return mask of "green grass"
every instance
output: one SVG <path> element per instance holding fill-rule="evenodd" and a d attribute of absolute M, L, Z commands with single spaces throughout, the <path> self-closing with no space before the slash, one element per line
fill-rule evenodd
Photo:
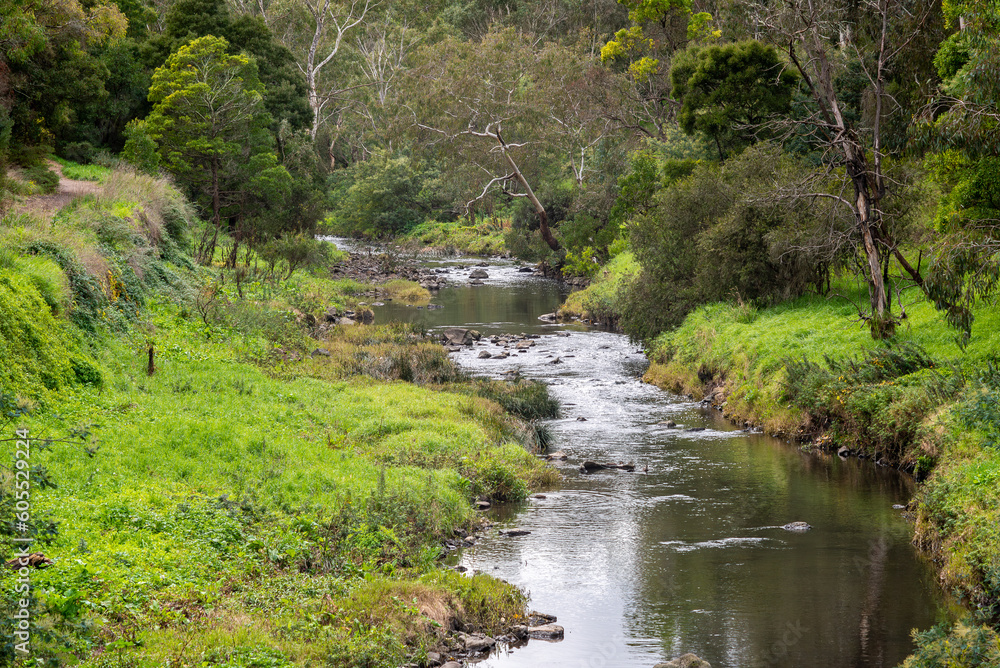
<path fill-rule="evenodd" d="M 500 500 L 524 499 L 530 489 L 555 482 L 556 474 L 523 447 L 535 436 L 530 426 L 466 383 L 442 350 L 403 326 L 335 327 L 317 333 L 304 315 L 355 304 L 372 287 L 301 271 L 283 283 L 248 272 L 237 286 L 235 271 L 196 268 L 183 251 L 189 231 L 175 226 L 184 203 L 153 179 L 115 172 L 108 177 L 104 195 L 67 206 L 50 224 L 20 219 L 0 237 L 0 425 L 5 439 L 22 423 L 37 440 L 32 455 L 32 512 L 39 549 L 56 563 L 33 574 L 33 650 L 52 665 L 138 666 L 171 664 L 398 666 L 437 647 L 452 627 L 497 631 L 524 612 L 525 598 L 517 589 L 484 575 L 471 578 L 440 570 L 441 540 L 476 525 L 472 499 L 481 495 Z M 9 637 L 16 572 L 0 568 L 0 633 Z M 13 468 L 0 465 L 0 514 L 13 513 Z M 8 559 L 14 548 L 10 526 L 0 524 L 0 554 Z M 525 392 L 496 387 L 490 396 L 509 403 Z M 15 443 L 0 441 L 0 462 L 11 462 Z M 0 666 L 12 660 L 10 645 L 0 647 Z M 155 349 L 155 373 L 148 374 L 148 346 Z M 536 387 L 528 403 L 548 405 Z M 315 347 L 327 348 L 329 356 L 308 354 Z"/>
<path fill-rule="evenodd" d="M 425 222 L 407 233 L 403 240 L 446 252 L 488 256 L 505 254 L 506 248 L 504 237 L 505 229 L 509 228 L 509 222 L 499 219 L 478 219 L 474 225 L 469 225 L 467 221 L 444 222 L 432 221 Z"/>
<path fill-rule="evenodd" d="M 617 322 L 621 312 L 619 297 L 624 285 L 638 273 L 639 266 L 630 250 L 617 255 L 598 271 L 587 288 L 571 293 L 561 307 L 558 314 L 561 319 L 567 319 L 573 316 L 592 320 Z"/>
<path fill-rule="evenodd" d="M 102 183 L 106 180 L 113 170 L 109 168 L 94 164 L 84 165 L 68 160 L 57 157 L 53 159 L 61 166 L 62 173 L 65 178 L 76 180 L 92 181 Z"/>

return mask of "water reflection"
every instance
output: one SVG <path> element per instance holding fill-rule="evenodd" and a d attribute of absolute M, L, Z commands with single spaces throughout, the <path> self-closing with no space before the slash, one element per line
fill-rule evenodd
<path fill-rule="evenodd" d="M 738 432 L 715 412 L 638 382 L 645 360 L 623 337 L 606 332 L 572 331 L 568 337 L 551 336 L 567 327 L 541 322 L 537 316 L 554 310 L 563 296 L 556 283 L 524 275 L 510 265 L 488 268 L 487 286 L 467 286 L 466 270 L 451 270 L 454 282 L 433 300 L 445 308 L 427 311 L 393 304 L 376 312 L 378 320 L 405 319 L 429 328 L 463 325 L 491 333 L 529 332 L 542 335 L 535 347 L 503 360 L 477 358 L 481 350 L 494 350 L 488 342 L 456 354 L 458 362 L 476 373 L 498 377 L 514 367 L 526 376 L 545 380 L 564 404 L 563 415 L 550 423 L 558 448 L 570 453 L 562 488 L 520 506 L 498 511 L 498 518 L 533 533 L 519 538 L 492 537 L 461 555 L 463 565 L 505 578 L 531 592 L 533 608 L 557 615 L 567 634 L 563 643 L 533 642 L 480 664 L 485 668 L 533 666 L 649 666 L 689 651 L 698 654 L 717 667 L 776 666 L 880 667 L 897 665 L 911 650 L 910 629 L 929 627 L 946 614 L 929 569 L 909 544 L 910 529 L 893 504 L 907 502 L 912 491 L 909 479 L 865 463 L 803 453 L 778 439 Z M 633 461 L 649 473 L 613 471 L 585 475 L 575 469 L 583 459 Z M 791 521 L 807 521 L 814 529 L 792 534 L 779 527 Z M 672 429 L 658 423 L 670 419 L 679 424 Z"/>

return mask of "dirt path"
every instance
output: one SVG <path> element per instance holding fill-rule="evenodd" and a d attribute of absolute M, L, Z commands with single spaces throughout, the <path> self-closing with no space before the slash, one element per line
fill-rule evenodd
<path fill-rule="evenodd" d="M 25 213 L 46 219 L 50 219 L 62 208 L 78 198 L 90 194 L 100 194 L 104 189 L 96 182 L 70 179 L 63 177 L 61 166 L 57 163 L 50 161 L 48 166 L 60 176 L 58 192 L 46 195 L 39 195 L 26 198 L 14 207 L 15 213 Z"/>

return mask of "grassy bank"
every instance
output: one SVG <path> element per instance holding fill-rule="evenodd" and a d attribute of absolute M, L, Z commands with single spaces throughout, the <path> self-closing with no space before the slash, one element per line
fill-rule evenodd
<path fill-rule="evenodd" d="M 915 502 L 915 541 L 939 564 L 941 584 L 969 603 L 974 624 L 957 627 L 948 634 L 941 630 L 922 634 L 912 666 L 946 665 L 934 662 L 966 658 L 952 665 L 990 665 L 969 657 L 998 657 L 997 635 L 987 626 L 1000 623 L 1000 375 L 996 372 L 1000 337 L 1000 310 L 988 306 L 977 310 L 975 333 L 965 352 L 956 345 L 955 336 L 931 304 L 921 300 L 906 305 L 907 323 L 890 342 L 875 344 L 865 329 L 851 319 L 857 314 L 849 300 L 811 296 L 764 309 L 745 304 L 713 304 L 696 309 L 677 330 L 661 335 L 652 346 L 647 381 L 673 391 L 711 399 L 731 420 L 761 425 L 766 431 L 816 446 L 836 449 L 910 471 L 922 481 Z M 863 300 L 844 284 L 834 291 Z"/>
<path fill-rule="evenodd" d="M 639 266 L 630 250 L 615 256 L 595 274 L 590 284 L 585 289 L 572 292 L 558 311 L 558 315 L 561 320 L 567 320 L 574 317 L 587 321 L 609 324 L 617 323 L 621 313 L 620 294 L 623 287 L 639 270 Z"/>
<path fill-rule="evenodd" d="M 32 651 L 50 665 L 396 666 L 412 659 L 418 663 L 455 628 L 498 633 L 524 612 L 524 594 L 486 575 L 469 577 L 439 568 L 444 539 L 462 537 L 478 525 L 473 499 L 521 499 L 534 487 L 554 483 L 555 473 L 527 451 L 537 434 L 530 424 L 503 409 L 502 403 L 533 419 L 532 409 L 554 410 L 533 384 L 480 385 L 464 380 L 441 349 L 404 326 L 335 325 L 327 314 L 355 309 L 372 287 L 327 278 L 321 266 L 283 281 L 253 271 L 198 267 L 185 252 L 197 220 L 183 198 L 164 181 L 123 171 L 105 176 L 101 193 L 77 201 L 48 220 L 8 215 L 0 229 L 0 382 L 4 439 L 25 426 L 33 436 L 31 506 L 35 548 L 55 563 L 31 572 Z M 0 549 L 6 560 L 15 552 L 13 441 L 5 441 L 0 481 Z M 0 570 L 0 634 L 11 639 L 17 572 Z M 0 665 L 14 662 L 13 645 L 0 645 Z"/>
<path fill-rule="evenodd" d="M 505 234 L 509 229 L 509 222 L 502 219 L 491 219 L 479 218 L 472 225 L 466 220 L 450 222 L 429 221 L 419 225 L 405 235 L 400 241 L 404 244 L 408 243 L 423 249 L 430 249 L 447 254 L 468 254 L 480 256 L 507 255 Z"/>

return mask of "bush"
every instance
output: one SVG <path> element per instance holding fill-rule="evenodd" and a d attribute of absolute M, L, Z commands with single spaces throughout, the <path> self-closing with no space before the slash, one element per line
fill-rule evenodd
<path fill-rule="evenodd" d="M 917 646 L 915 652 L 903 663 L 902 668 L 940 668 L 946 666 L 950 668 L 984 668 L 1000 665 L 1000 638 L 994 630 L 988 627 L 971 625 L 967 622 L 960 622 L 951 628 L 943 624 L 924 632 L 914 632 L 913 636 Z"/>
<path fill-rule="evenodd" d="M 39 164 L 25 170 L 25 177 L 31 182 L 38 186 L 41 191 L 46 194 L 50 194 L 56 192 L 59 186 L 59 176 L 49 168 L 47 164 Z"/>
<path fill-rule="evenodd" d="M 821 287 L 828 271 L 826 263 L 813 254 L 796 250 L 794 244 L 776 234 L 786 226 L 800 227 L 822 213 L 787 209 L 772 205 L 773 198 L 754 195 L 764 182 L 772 189 L 775 182 L 797 178 L 795 163 L 772 145 L 756 145 L 723 165 L 700 164 L 691 175 L 658 192 L 644 213 L 638 213 L 628 224 L 630 243 L 642 270 L 624 295 L 623 328 L 634 339 L 648 340 L 678 325 L 698 304 L 729 299 L 767 304 L 801 295 L 810 287 Z"/>

